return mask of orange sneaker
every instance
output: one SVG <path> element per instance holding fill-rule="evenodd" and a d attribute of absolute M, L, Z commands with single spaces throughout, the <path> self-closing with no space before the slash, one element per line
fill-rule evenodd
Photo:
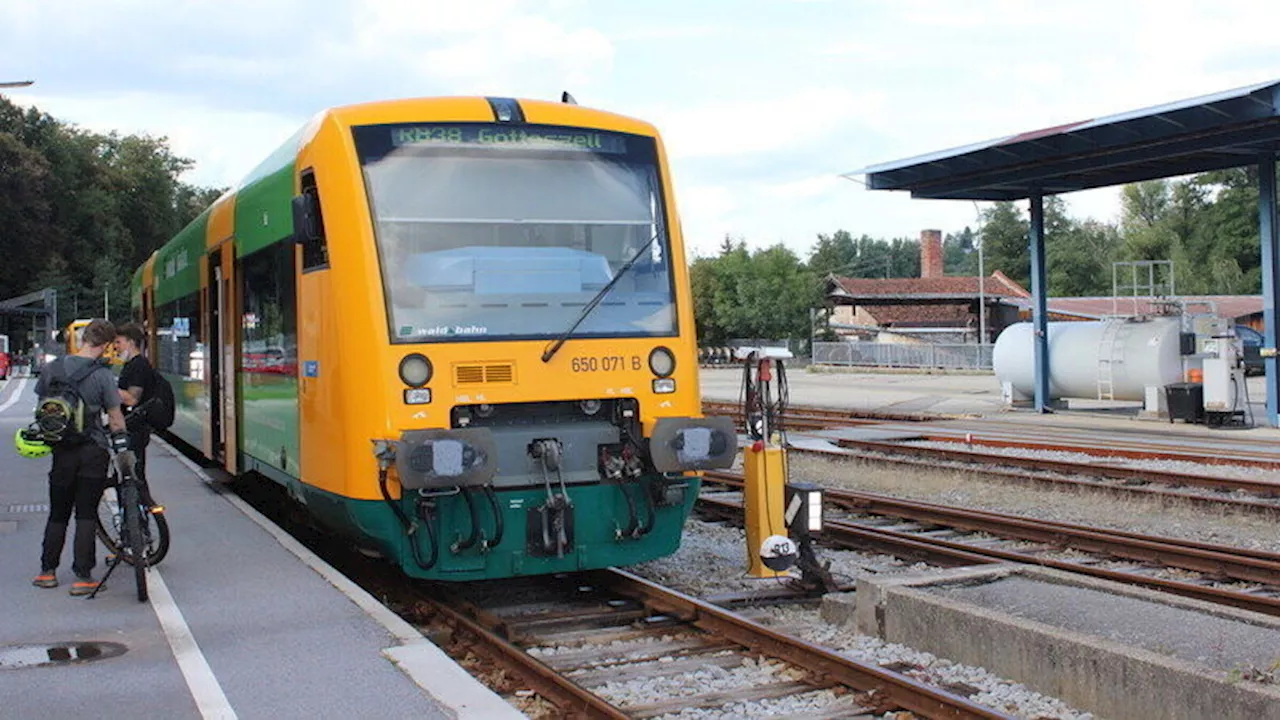
<path fill-rule="evenodd" d="M 42 588 L 54 588 L 58 586 L 58 581 L 54 571 L 45 571 L 35 577 L 32 583 L 34 586 Z"/>
<path fill-rule="evenodd" d="M 92 578 L 78 578 L 71 587 L 69 594 L 75 596 L 81 596 L 90 594 L 97 589 L 100 583 Z"/>

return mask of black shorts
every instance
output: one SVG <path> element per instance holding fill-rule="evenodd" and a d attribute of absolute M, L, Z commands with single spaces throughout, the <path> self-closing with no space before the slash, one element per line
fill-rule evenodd
<path fill-rule="evenodd" d="M 107 450 L 92 442 L 69 447 L 55 446 L 52 453 L 53 460 L 50 475 L 50 482 L 56 485 L 69 486 L 78 482 L 91 481 L 106 482 L 110 458 Z"/>

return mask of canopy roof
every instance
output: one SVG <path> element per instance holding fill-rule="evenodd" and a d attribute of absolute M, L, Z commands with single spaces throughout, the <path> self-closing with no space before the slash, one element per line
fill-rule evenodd
<path fill-rule="evenodd" d="M 1024 199 L 1035 193 L 1054 194 L 1253 164 L 1259 156 L 1280 151 L 1280 80 L 1260 84 L 1101 118 L 1053 127 L 865 168 L 844 176 L 865 175 L 867 187 L 874 190 L 907 190 L 916 198 L 990 200 Z"/>

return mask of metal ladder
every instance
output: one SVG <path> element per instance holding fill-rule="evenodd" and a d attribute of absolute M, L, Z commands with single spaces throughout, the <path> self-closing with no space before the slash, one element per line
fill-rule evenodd
<path fill-rule="evenodd" d="M 1114 400 L 1114 364 L 1124 361 L 1114 357 L 1117 337 L 1122 324 L 1118 322 L 1108 322 L 1105 327 L 1099 344 L 1097 387 L 1097 395 L 1099 400 Z"/>

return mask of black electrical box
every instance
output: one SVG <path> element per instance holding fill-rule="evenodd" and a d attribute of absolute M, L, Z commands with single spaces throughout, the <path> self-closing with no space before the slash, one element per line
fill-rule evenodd
<path fill-rule="evenodd" d="M 1181 419 L 1188 423 L 1202 424 L 1204 418 L 1203 399 L 1203 383 L 1172 383 L 1165 386 L 1167 408 L 1170 424 L 1176 419 Z"/>
<path fill-rule="evenodd" d="M 1196 335 L 1192 332 L 1182 332 L 1179 337 L 1180 347 L 1180 355 L 1186 356 L 1196 354 Z"/>

